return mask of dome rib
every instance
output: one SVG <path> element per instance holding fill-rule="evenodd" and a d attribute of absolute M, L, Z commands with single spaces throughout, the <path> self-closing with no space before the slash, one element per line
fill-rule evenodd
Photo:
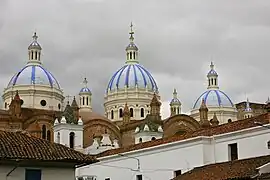
<path fill-rule="evenodd" d="M 144 82 L 144 87 L 146 87 L 147 83 L 146 79 L 143 72 L 142 73 L 142 68 L 141 70 L 140 66 L 137 66 L 137 67 L 139 70 L 143 78 Z"/>

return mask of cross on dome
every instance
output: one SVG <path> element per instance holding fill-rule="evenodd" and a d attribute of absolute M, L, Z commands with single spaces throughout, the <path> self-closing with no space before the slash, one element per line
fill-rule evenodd
<path fill-rule="evenodd" d="M 86 78 L 84 78 L 83 83 L 86 88 L 88 83 L 88 82 Z"/>
<path fill-rule="evenodd" d="M 130 38 L 129 38 L 132 43 L 134 39 L 133 34 L 134 34 L 133 27 L 133 23 L 131 22 L 130 28 L 130 32 L 129 35 L 130 33 Z"/>
<path fill-rule="evenodd" d="M 37 41 L 38 37 L 35 31 L 33 36 L 32 36 L 34 41 Z"/>

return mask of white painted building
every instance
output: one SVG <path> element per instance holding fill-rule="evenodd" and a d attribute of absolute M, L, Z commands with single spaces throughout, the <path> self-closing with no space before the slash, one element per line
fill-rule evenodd
<path fill-rule="evenodd" d="M 182 173 L 190 170 L 195 167 L 202 166 L 208 164 L 222 162 L 237 159 L 243 159 L 265 155 L 269 155 L 270 151 L 268 145 L 270 130 L 264 127 L 254 125 L 254 121 L 269 123 L 269 115 L 259 116 L 260 117 L 242 120 L 214 127 L 210 129 L 200 130 L 189 138 L 185 139 L 179 135 L 178 139 L 163 139 L 130 146 L 131 151 L 126 150 L 129 148 L 111 150 L 105 153 L 99 158 L 100 162 L 76 169 L 76 175 L 81 177 L 87 175 L 92 174 L 96 175 L 97 180 L 105 180 L 124 179 L 139 180 L 141 175 L 143 180 L 150 179 L 161 180 L 174 178 L 176 173 Z M 208 131 L 213 135 L 207 136 L 203 135 Z M 264 126 L 270 127 L 270 123 Z"/>

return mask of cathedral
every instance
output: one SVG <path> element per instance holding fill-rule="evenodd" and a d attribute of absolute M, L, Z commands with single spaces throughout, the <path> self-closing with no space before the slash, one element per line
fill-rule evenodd
<path fill-rule="evenodd" d="M 129 43 L 126 47 L 125 61 L 122 66 L 108 80 L 108 84 L 104 86 L 106 93 L 104 99 L 104 115 L 97 114 L 92 107 L 92 93 L 89 87 L 89 83 L 85 77 L 83 81 L 83 87 L 78 92 L 79 98 L 75 98 L 70 102 L 64 103 L 65 98 L 64 93 L 57 80 L 50 71 L 45 68 L 42 62 L 41 55 L 42 48 L 38 41 L 38 35 L 34 33 L 32 42 L 28 47 L 28 60 L 27 64 L 12 76 L 2 95 L 3 103 L 3 108 L 0 112 L 0 129 L 10 131 L 25 131 L 31 135 L 54 142 L 59 143 L 87 154 L 98 154 L 107 150 L 122 147 L 171 136 L 180 135 L 200 129 L 256 116 L 266 112 L 265 104 L 270 103 L 270 100 L 261 104 L 248 102 L 249 100 L 235 104 L 226 93 L 219 88 L 218 74 L 214 67 L 213 61 L 210 64 L 210 69 L 206 76 L 208 85 L 205 91 L 195 99 L 190 115 L 181 114 L 181 102 L 178 97 L 176 89 L 173 90 L 172 97 L 170 104 L 170 116 L 164 119 L 161 118 L 160 111 L 161 105 L 158 84 L 150 73 L 140 62 L 139 49 L 134 40 L 134 34 L 132 23 L 131 25 Z"/>

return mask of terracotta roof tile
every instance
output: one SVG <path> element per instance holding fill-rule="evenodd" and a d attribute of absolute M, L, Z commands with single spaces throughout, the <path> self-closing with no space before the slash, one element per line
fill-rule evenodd
<path fill-rule="evenodd" d="M 33 137 L 28 134 L 21 132 L 14 132 L 0 131 L 0 160 L 15 160 L 13 159 L 31 160 L 46 161 L 71 162 L 79 164 L 84 163 L 92 163 L 97 160 L 92 156 L 87 156 L 81 153 L 67 147 L 63 145 L 49 142 L 49 141 L 34 137 Z"/>
<path fill-rule="evenodd" d="M 257 168 L 263 165 L 268 163 L 270 161 L 270 157 L 269 155 L 267 156 L 263 156 L 259 157 L 240 160 L 226 162 L 207 165 L 205 166 L 194 168 L 194 169 L 176 177 L 172 180 L 228 180 L 242 178 L 248 178 L 257 175 Z"/>
<path fill-rule="evenodd" d="M 263 124 L 267 124 L 269 123 L 269 119 L 270 113 L 266 113 L 258 116 L 246 119 L 236 121 L 229 123 L 223 124 L 218 126 L 202 129 L 189 133 L 182 135 L 178 135 L 166 138 L 159 139 L 151 141 L 138 144 L 131 145 L 129 146 L 116 149 L 109 150 L 102 153 L 98 155 L 100 157 L 107 156 L 115 154 L 122 153 L 130 151 L 142 149 L 159 145 L 169 143 L 186 139 L 201 136 L 209 136 L 227 133 L 236 131 L 253 127 L 258 126 L 253 122 L 255 121 L 260 122 Z"/>

